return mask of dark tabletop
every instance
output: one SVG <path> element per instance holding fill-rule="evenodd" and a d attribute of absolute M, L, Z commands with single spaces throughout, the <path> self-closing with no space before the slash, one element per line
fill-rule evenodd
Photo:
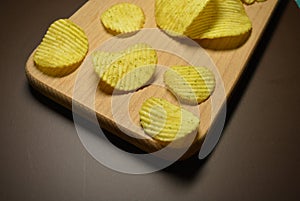
<path fill-rule="evenodd" d="M 110 169 L 97 162 L 86 150 L 79 140 L 70 111 L 51 101 L 32 89 L 27 82 L 24 71 L 25 63 L 32 50 L 37 46 L 50 23 L 56 19 L 70 16 L 86 2 L 83 0 L 22 0 L 2 2 L 0 9 L 1 43 L 0 50 L 1 63 L 0 74 L 1 92 L 0 105 L 1 109 L 0 126 L 0 200 L 74 200 L 103 200 L 107 201 L 130 200 L 147 200 L 151 201 L 162 200 L 213 200 L 250 200 L 274 200 L 295 201 L 300 199 L 300 105 L 300 10 L 294 1 L 281 1 L 265 31 L 265 32 L 228 104 L 227 121 L 221 139 L 212 154 L 205 160 L 201 161 L 195 156 L 184 162 L 178 162 L 158 172 L 142 175 L 133 175 L 121 173 Z M 111 136 L 112 143 L 131 149 L 129 144 Z"/>

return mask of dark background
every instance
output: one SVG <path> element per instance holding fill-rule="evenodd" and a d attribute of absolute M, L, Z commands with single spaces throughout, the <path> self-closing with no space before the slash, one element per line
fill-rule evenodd
<path fill-rule="evenodd" d="M 144 175 L 129 175 L 116 172 L 105 167 L 92 158 L 82 145 L 78 137 L 69 111 L 42 96 L 28 85 L 24 71 L 25 63 L 32 50 L 38 45 L 50 22 L 58 18 L 69 17 L 84 4 L 84 0 L 22 0 L 1 2 L 0 11 L 1 42 L 0 47 L 0 84 L 1 88 L 0 109 L 0 200 L 74 200 L 104 200 L 108 201 L 127 200 L 206 200 L 250 200 L 285 200 L 292 201 L 300 200 L 300 117 L 300 96 L 299 92 L 300 78 L 300 10 L 294 1 L 281 1 L 270 21 L 261 40 L 229 102 L 227 122 L 222 137 L 214 151 L 205 161 L 199 161 L 196 156 L 184 162 L 178 162 L 167 168 L 155 173 Z M 114 143 L 131 148 L 124 142 L 112 137 Z"/>

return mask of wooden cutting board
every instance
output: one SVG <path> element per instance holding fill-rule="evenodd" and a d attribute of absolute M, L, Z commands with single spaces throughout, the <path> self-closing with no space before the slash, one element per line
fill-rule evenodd
<path fill-rule="evenodd" d="M 60 78 L 50 77 L 40 72 L 35 66 L 33 60 L 33 54 L 29 57 L 26 66 L 26 74 L 31 85 L 36 89 L 51 99 L 72 110 L 72 101 L 77 104 L 86 111 L 95 113 L 101 126 L 114 134 L 147 152 L 152 152 L 160 149 L 164 146 L 145 134 L 139 124 L 139 118 L 138 111 L 142 103 L 146 98 L 154 96 L 166 98 L 172 102 L 176 102 L 176 98 L 164 88 L 161 77 L 167 66 L 185 64 L 194 64 L 200 61 L 200 64 L 214 68 L 214 72 L 218 74 L 216 90 L 208 100 L 199 106 L 190 108 L 200 116 L 201 123 L 193 143 L 184 156 L 184 158 L 189 157 L 199 149 L 218 113 L 235 86 L 260 38 L 265 27 L 279 0 L 267 0 L 266 2 L 258 3 L 249 6 L 245 6 L 247 12 L 253 24 L 253 29 L 249 38 L 246 43 L 237 49 L 229 50 L 211 50 L 199 48 L 192 44 L 184 43 L 177 41 L 160 31 L 156 27 L 154 16 L 154 0 L 125 0 L 143 8 L 146 18 L 145 31 L 141 31 L 131 36 L 115 37 L 105 31 L 100 21 L 100 17 L 101 13 L 114 4 L 120 2 L 124 2 L 124 0 L 90 0 L 69 18 L 78 25 L 86 32 L 89 42 L 89 51 L 85 60 L 77 70 L 70 75 Z M 98 88 L 98 82 L 99 80 L 93 70 L 90 54 L 97 49 L 115 48 L 117 50 L 125 47 L 136 42 L 136 41 L 149 43 L 158 49 L 158 62 L 160 67 L 157 72 L 154 79 L 153 84 L 134 92 L 126 94 L 106 94 Z M 182 145 L 180 143 L 172 148 Z M 154 28 L 149 30 L 146 28 Z"/>

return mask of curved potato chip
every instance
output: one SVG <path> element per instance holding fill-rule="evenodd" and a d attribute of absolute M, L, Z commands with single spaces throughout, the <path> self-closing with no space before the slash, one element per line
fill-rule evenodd
<path fill-rule="evenodd" d="M 101 78 L 102 78 L 104 73 L 107 71 L 110 66 L 114 61 L 122 56 L 122 53 L 115 53 L 99 51 L 94 51 L 92 59 L 93 59 L 93 63 L 95 71 L 99 76 Z"/>
<path fill-rule="evenodd" d="M 252 29 L 252 25 L 240 0 L 191 0 L 187 1 L 177 0 L 156 0 L 156 8 L 155 13 L 157 25 L 169 33 L 177 35 L 184 35 L 194 39 L 211 39 L 223 37 L 239 36 L 248 32 Z"/>
<path fill-rule="evenodd" d="M 172 92 L 181 100 L 188 103 L 200 103 L 208 99 L 214 90 L 215 86 L 215 81 L 214 74 L 208 69 L 204 67 L 186 66 L 173 66 L 168 69 L 164 74 L 164 82 L 169 90 Z"/>
<path fill-rule="evenodd" d="M 186 136 L 194 131 L 196 131 L 198 127 L 200 122 L 199 118 L 190 112 L 169 102 L 166 99 L 156 98 L 153 97 L 148 99 L 143 103 L 141 108 L 139 112 L 140 118 L 140 122 L 146 134 L 150 135 L 154 139 L 163 142 L 170 142 L 181 138 Z"/>
<path fill-rule="evenodd" d="M 115 89 L 118 91 L 132 91 L 137 89 L 143 86 L 148 83 L 151 79 L 155 72 L 157 61 L 157 56 L 156 52 L 153 48 L 146 44 L 141 43 L 130 47 L 125 50 L 121 52 L 115 53 L 96 51 L 93 55 L 93 64 L 96 72 L 99 76 L 101 81 L 111 89 Z"/>
<path fill-rule="evenodd" d="M 252 29 L 252 24 L 244 9 L 243 5 L 240 0 L 211 0 L 207 5 L 203 12 L 195 19 L 196 21 L 200 20 L 199 24 L 195 23 L 188 27 L 187 31 L 184 33 L 188 36 L 192 38 L 205 39 L 211 39 L 223 37 L 234 36 L 238 36 L 244 34 L 248 32 Z M 207 24 L 209 26 L 202 30 L 203 24 Z"/>
<path fill-rule="evenodd" d="M 40 44 L 37 48 L 34 54 L 33 59 L 38 69 L 39 69 L 46 74 L 53 76 L 63 76 L 68 74 L 76 70 L 86 56 L 88 49 L 88 41 L 87 37 L 82 29 L 71 21 L 67 19 L 59 19 L 50 25 L 45 35 Z"/>
<path fill-rule="evenodd" d="M 193 23 L 195 19 L 205 7 L 210 0 L 188 0 L 190 1 L 184 0 L 155 0 L 155 14 L 156 24 L 162 29 L 173 35 L 179 36 L 184 35 L 188 27 Z"/>
<path fill-rule="evenodd" d="M 113 34 L 128 33 L 140 30 L 143 26 L 145 22 L 145 16 L 143 11 L 141 8 L 134 4 L 128 3 L 120 3 L 114 5 L 104 12 L 101 16 L 101 21 L 104 26 L 107 30 Z"/>

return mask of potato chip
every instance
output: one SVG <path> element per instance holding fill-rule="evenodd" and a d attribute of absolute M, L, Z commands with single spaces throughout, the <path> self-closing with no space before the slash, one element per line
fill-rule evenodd
<path fill-rule="evenodd" d="M 194 39 L 211 39 L 223 37 L 229 37 L 242 35 L 250 31 L 252 27 L 251 21 L 250 21 L 240 0 L 169 0 L 156 0 L 156 8 L 155 13 L 157 25 L 164 30 L 172 34 L 181 36 L 184 35 Z"/>
<path fill-rule="evenodd" d="M 99 76 L 101 81 L 108 86 L 113 90 L 122 91 L 132 91 L 137 89 L 143 86 L 148 83 L 151 79 L 155 72 L 157 61 L 157 56 L 156 52 L 152 47 L 148 45 L 143 43 L 139 43 L 130 47 L 123 51 L 115 53 L 106 52 L 100 51 L 96 51 L 93 55 L 93 64 L 96 72 Z"/>
<path fill-rule="evenodd" d="M 188 27 L 194 23 L 194 21 L 201 12 L 205 7 L 210 0 L 155 0 L 155 12 L 156 24 L 162 29 L 173 35 L 179 36 L 184 35 Z"/>
<path fill-rule="evenodd" d="M 140 30 L 143 26 L 145 22 L 145 16 L 143 11 L 141 8 L 134 4 L 128 3 L 120 3 L 114 5 L 104 12 L 101 16 L 101 21 L 104 26 L 108 31 L 109 32 L 115 35 L 118 34 L 124 33 L 128 33 Z"/>
<path fill-rule="evenodd" d="M 103 77 L 103 74 L 107 71 L 110 66 L 114 61 L 122 56 L 122 53 L 115 53 L 99 51 L 95 51 L 93 54 L 93 63 L 95 71 L 99 76 L 99 77 Z"/>
<path fill-rule="evenodd" d="M 46 74 L 53 76 L 64 76 L 74 71 L 81 63 L 84 59 L 87 53 L 88 49 L 88 41 L 87 37 L 82 29 L 71 21 L 67 19 L 59 19 L 50 25 L 41 43 L 37 48 L 34 54 L 33 58 L 37 68 Z"/>
<path fill-rule="evenodd" d="M 200 103 L 208 99 L 214 90 L 215 86 L 215 81 L 214 74 L 208 69 L 204 67 L 188 66 L 173 66 L 168 69 L 164 74 L 164 82 L 169 90 L 174 93 L 176 97 L 178 97 L 181 101 L 189 103 Z"/>
<path fill-rule="evenodd" d="M 146 100 L 142 105 L 139 112 L 140 118 L 140 122 L 146 134 L 147 134 L 156 140 L 167 143 L 184 137 L 193 132 L 197 130 L 200 122 L 199 118 L 192 113 L 182 108 L 171 103 L 164 99 L 152 97 Z"/>

